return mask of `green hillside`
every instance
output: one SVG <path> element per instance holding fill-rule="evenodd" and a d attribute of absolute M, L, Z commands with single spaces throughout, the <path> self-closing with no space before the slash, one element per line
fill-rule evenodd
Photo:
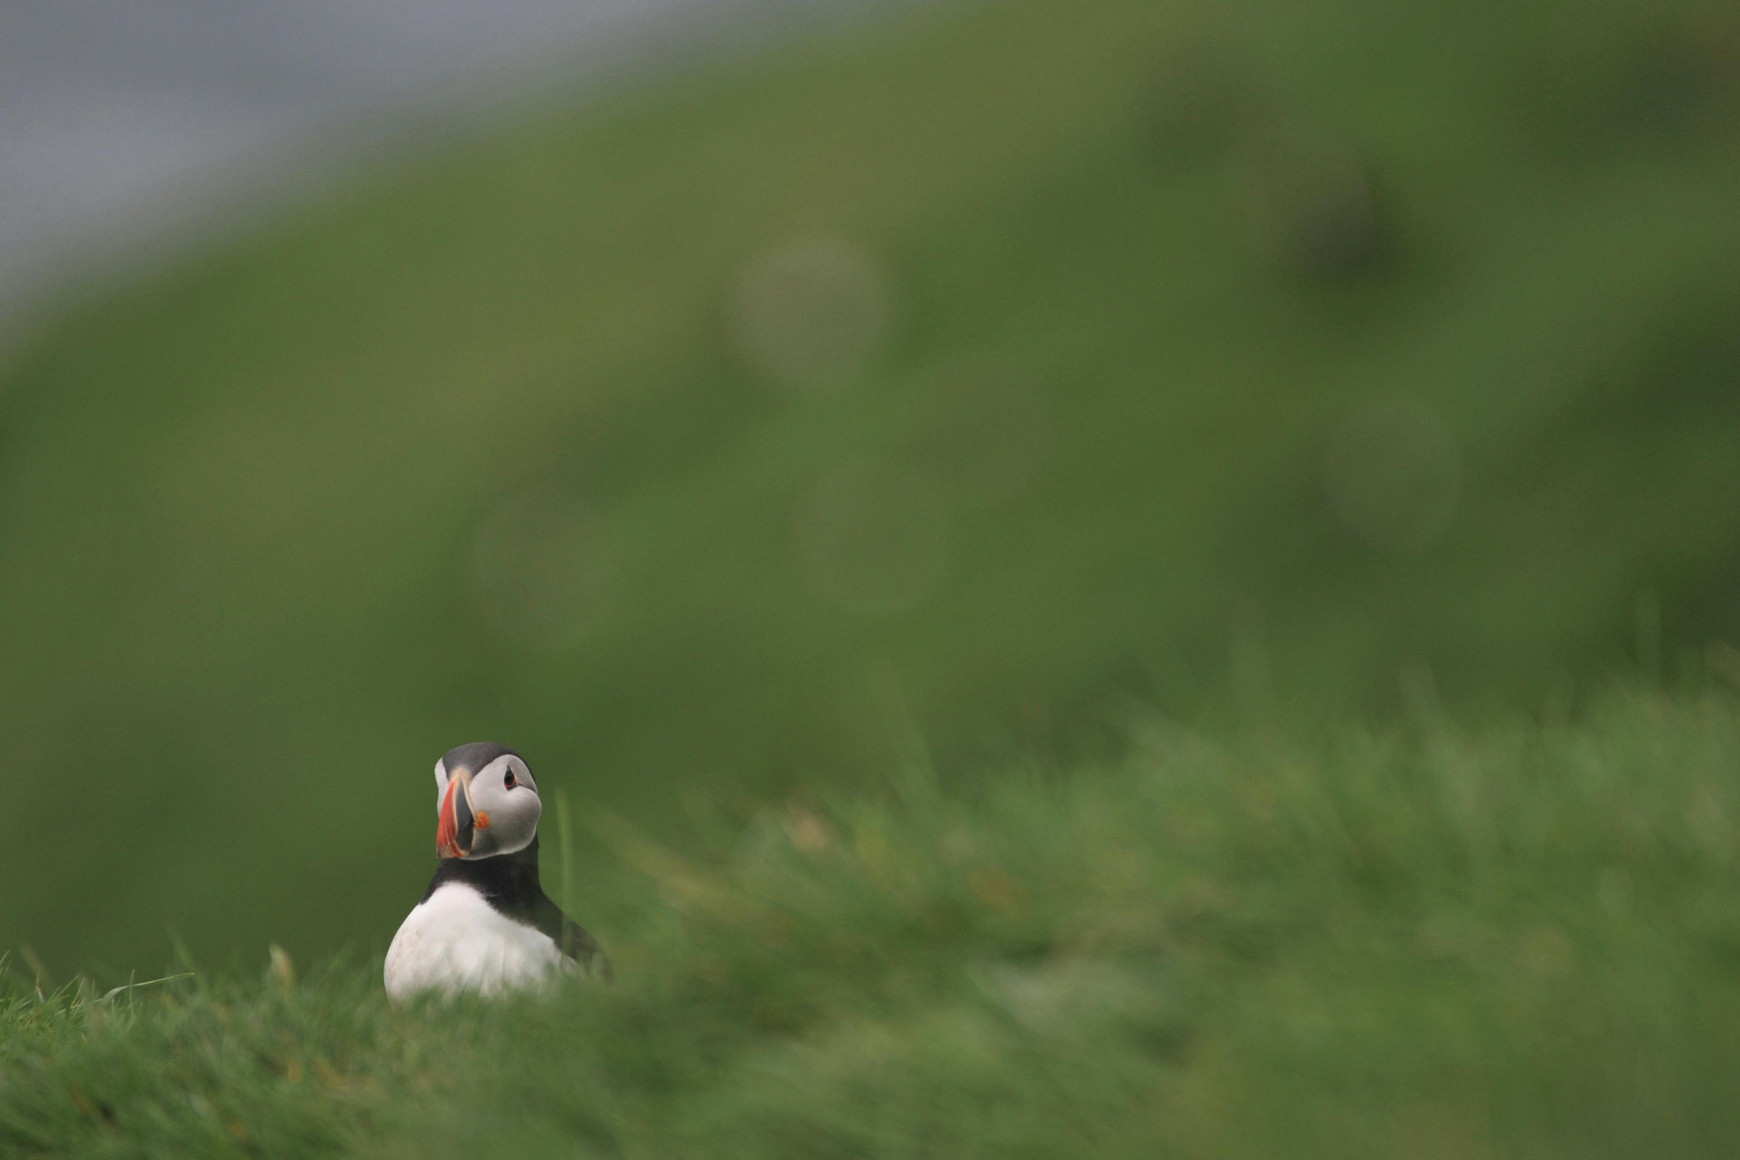
<path fill-rule="evenodd" d="M 169 961 L 177 938 L 203 963 L 281 943 L 303 960 L 343 945 L 378 952 L 430 871 L 432 762 L 450 745 L 485 737 L 514 743 L 585 818 L 607 809 L 679 850 L 701 840 L 708 809 L 739 819 L 799 788 L 872 784 L 919 753 L 944 775 L 1019 760 L 1117 762 L 1132 704 L 1216 729 L 1450 707 L 1463 714 L 1559 712 L 1613 665 L 1687 672 L 1740 620 L 1740 202 L 1740 25 L 1728 4 L 1479 3 L 1413 12 L 1371 2 L 1241 4 L 1215 14 L 1147 0 L 947 5 L 764 57 L 616 87 L 423 152 L 226 244 L 47 320 L 0 369 L 0 710 L 8 792 L 0 942 L 114 981 Z M 577 876 L 590 882 L 619 856 L 587 842 Z"/>
<path fill-rule="evenodd" d="M 575 982 L 550 1001 L 389 1009 L 371 963 L 247 982 L 183 978 L 106 997 L 94 989 L 38 998 L 19 969 L 0 1005 L 0 1150 L 9 1156 L 154 1157 L 1036 1157 L 1638 1158 L 1728 1156 L 1740 1126 L 1740 862 L 1740 722 L 1733 702 L 1612 698 L 1580 725 L 1470 733 L 1439 722 L 1388 736 L 1345 730 L 1316 746 L 1212 745 L 1170 726 L 1144 726 L 1129 759 L 1101 769 L 1011 771 L 980 791 L 945 791 L 916 773 L 875 794 L 818 794 L 680 852 L 614 820 L 596 827 L 622 870 L 590 892 L 621 969 L 615 985 Z"/>

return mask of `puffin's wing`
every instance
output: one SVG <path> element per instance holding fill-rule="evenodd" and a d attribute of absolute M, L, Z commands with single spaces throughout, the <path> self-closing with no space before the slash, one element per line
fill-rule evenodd
<path fill-rule="evenodd" d="M 546 894 L 539 899 L 536 909 L 537 926 L 554 941 L 565 958 L 571 960 L 589 973 L 594 973 L 607 980 L 613 977 L 613 969 L 608 958 L 591 935 L 582 927 L 569 918 Z"/>
<path fill-rule="evenodd" d="M 563 915 L 558 945 L 563 954 L 577 963 L 589 973 L 594 973 L 607 980 L 613 978 L 613 968 L 608 958 L 591 935 L 582 927 Z"/>

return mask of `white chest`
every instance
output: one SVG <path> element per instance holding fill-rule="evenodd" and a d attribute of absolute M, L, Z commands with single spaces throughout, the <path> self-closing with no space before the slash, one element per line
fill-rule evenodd
<path fill-rule="evenodd" d="M 387 952 L 384 971 L 385 988 L 392 999 L 402 999 L 421 991 L 436 990 L 450 996 L 463 990 L 489 995 L 540 984 L 568 965 L 555 943 L 539 929 L 514 921 L 493 909 L 473 887 L 452 882 L 438 889 L 406 917 Z"/>

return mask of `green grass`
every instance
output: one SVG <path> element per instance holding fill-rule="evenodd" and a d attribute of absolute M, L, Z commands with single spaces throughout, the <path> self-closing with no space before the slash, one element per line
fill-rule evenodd
<path fill-rule="evenodd" d="M 581 892 L 620 969 L 614 985 L 576 982 L 548 1000 L 389 1008 L 377 982 L 378 960 L 249 983 L 204 974 L 102 998 L 76 986 L 39 998 L 15 963 L 0 1036 L 0 1150 L 11 1156 L 446 1156 L 1719 1157 L 1740 1137 L 1740 947 L 1740 707 L 1726 696 L 1686 701 L 1629 693 L 1607 696 L 1585 721 L 1470 732 L 1439 718 L 1385 734 L 1340 729 L 1313 743 L 1216 745 L 1161 720 L 1138 725 L 1129 759 L 1104 768 L 1010 770 L 949 791 L 911 770 L 880 793 L 802 795 L 681 854 L 610 818 L 596 827 L 623 870 Z"/>
<path fill-rule="evenodd" d="M 0 998 L 0 1156 L 966 1156 L 1685 1157 L 1730 1155 L 1740 1134 L 1740 712 L 1729 698 L 1593 693 L 1619 667 L 1656 689 L 1740 684 L 1740 392 L 1740 28 L 1729 4 L 1480 0 L 1435 12 L 1361 0 L 1249 0 L 1211 12 L 1149 0 L 1006 1 L 907 11 L 889 23 L 519 111 L 492 131 L 430 147 L 236 238 L 50 315 L 0 365 L 0 947 L 15 948 Z M 501 1006 L 387 1007 L 378 955 L 430 872 L 430 766 L 451 745 L 488 736 L 524 751 L 554 807 L 547 879 L 615 954 L 619 982 Z"/>

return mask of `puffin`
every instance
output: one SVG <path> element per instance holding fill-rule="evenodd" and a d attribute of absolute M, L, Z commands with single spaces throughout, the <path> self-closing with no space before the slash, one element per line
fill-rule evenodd
<path fill-rule="evenodd" d="M 496 995 L 537 987 L 578 969 L 608 977 L 610 965 L 593 938 L 563 913 L 540 887 L 537 854 L 541 802 L 530 767 L 519 754 L 500 744 L 481 742 L 453 748 L 436 763 L 438 818 L 436 846 L 440 862 L 426 893 L 400 926 L 388 950 L 383 971 L 386 993 L 397 1002 L 428 991 L 451 997 L 463 992 Z"/>

